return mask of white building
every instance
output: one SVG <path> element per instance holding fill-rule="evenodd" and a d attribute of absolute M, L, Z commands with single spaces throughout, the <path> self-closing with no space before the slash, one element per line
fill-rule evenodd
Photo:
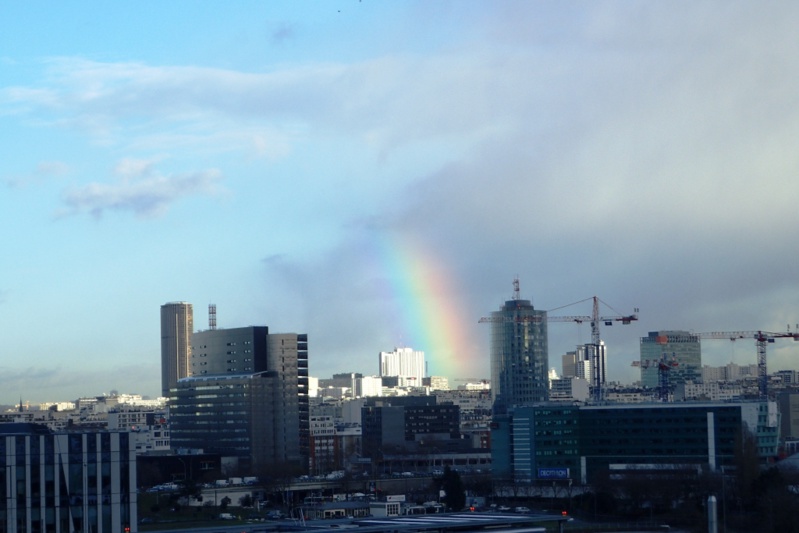
<path fill-rule="evenodd" d="M 674 394 L 675 401 L 685 400 L 724 401 L 739 399 L 743 396 L 743 388 L 740 384 L 715 381 L 704 383 L 689 382 L 676 384 Z"/>
<path fill-rule="evenodd" d="M 377 397 L 382 396 L 382 378 L 375 376 L 365 376 L 361 378 L 356 378 L 356 386 L 355 397 L 361 398 L 370 397 Z"/>
<path fill-rule="evenodd" d="M 582 378 L 576 377 L 565 377 L 560 379 L 550 380 L 549 401 L 565 401 L 569 402 L 578 401 L 584 402 L 588 400 L 590 396 L 590 387 L 588 381 Z"/>
<path fill-rule="evenodd" d="M 391 377 L 396 376 L 415 383 L 418 386 L 422 386 L 423 377 L 426 377 L 425 366 L 424 352 L 407 348 L 397 348 L 392 352 L 380 352 L 380 377 Z"/>

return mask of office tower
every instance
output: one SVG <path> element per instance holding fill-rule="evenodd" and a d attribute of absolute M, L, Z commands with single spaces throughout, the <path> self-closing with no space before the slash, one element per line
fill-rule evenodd
<path fill-rule="evenodd" d="M 562 356 L 562 373 L 563 377 L 576 377 L 584 379 L 590 384 L 595 384 L 594 380 L 595 372 L 594 368 L 595 362 L 593 355 L 596 348 L 592 343 L 578 346 L 576 351 L 570 352 Z M 595 359 L 598 361 L 599 367 L 600 384 L 604 385 L 606 382 L 606 349 L 604 341 L 600 341 L 599 348 L 599 357 Z"/>
<path fill-rule="evenodd" d="M 380 352 L 380 377 L 399 377 L 400 385 L 407 385 L 422 386 L 422 381 L 425 376 L 425 367 L 424 352 L 414 350 L 405 346 L 404 348 L 397 348 L 392 352 Z"/>
<path fill-rule="evenodd" d="M 515 405 L 527 405 L 548 400 L 548 356 L 546 311 L 535 310 L 530 301 L 520 299 L 517 279 L 514 284 L 515 289 L 513 299 L 506 301 L 499 311 L 492 312 L 489 321 L 491 325 L 491 334 L 490 349 L 492 395 L 495 413 L 501 413 Z"/>
<path fill-rule="evenodd" d="M 126 531 L 137 531 L 137 497 L 136 456 L 128 432 L 92 432 L 76 431 L 53 433 L 43 425 L 28 423 L 0 423 L 0 475 L 4 479 L 0 485 L 0 532 L 99 532 L 122 533 Z"/>
<path fill-rule="evenodd" d="M 648 336 L 640 338 L 640 353 L 641 383 L 643 387 L 658 388 L 661 374 L 666 371 L 668 384 L 672 385 L 689 381 L 697 382 L 702 380 L 701 346 L 699 337 L 687 331 L 658 331 L 649 332 Z M 659 364 L 665 363 L 665 367 Z"/>
<path fill-rule="evenodd" d="M 174 387 L 179 379 L 190 376 L 189 363 L 193 326 L 193 305 L 185 302 L 171 302 L 161 306 L 161 349 L 162 397 L 168 397 L 170 389 Z"/>
<path fill-rule="evenodd" d="M 217 329 L 196 332 L 193 336 L 190 363 L 190 377 L 179 381 L 171 402 L 173 447 L 195 447 L 230 455 L 255 467 L 290 465 L 306 470 L 309 450 L 309 407 L 307 334 L 269 334 L 267 326 L 250 326 L 241 328 Z M 234 412 L 238 414 L 225 423 L 237 426 L 238 436 L 230 433 L 232 426 L 224 426 L 225 415 Z M 220 392 L 213 393 L 213 401 L 207 400 L 203 388 Z M 225 402 L 237 404 L 235 409 L 227 409 Z M 241 396 L 235 396 L 235 389 L 240 389 Z M 228 396 L 227 400 L 218 399 Z"/>
<path fill-rule="evenodd" d="M 268 332 L 268 326 L 250 326 L 236 328 L 214 329 L 198 331 L 193 334 L 188 375 L 193 376 L 211 375 L 250 374 L 268 370 L 267 342 Z"/>
<path fill-rule="evenodd" d="M 303 465 L 307 470 L 310 451 L 310 410 L 308 374 L 308 345 L 307 334 L 285 333 L 287 334 L 270 334 L 267 338 L 268 366 L 267 370 L 276 372 L 279 377 L 278 401 L 283 405 L 281 413 L 282 421 L 275 430 L 277 438 L 287 443 L 294 443 L 297 438 L 296 447 L 303 461 Z"/>
<path fill-rule="evenodd" d="M 285 439 L 285 413 L 281 400 L 279 376 L 274 372 L 259 372 L 247 374 L 196 376 L 181 379 L 173 390 L 170 405 L 171 440 L 173 449 L 201 449 L 208 453 L 219 453 L 225 463 L 239 470 L 258 474 L 290 464 L 299 471 L 305 468 L 304 460 L 300 452 L 298 432 L 291 438 Z M 296 431 L 296 417 L 293 425 Z"/>

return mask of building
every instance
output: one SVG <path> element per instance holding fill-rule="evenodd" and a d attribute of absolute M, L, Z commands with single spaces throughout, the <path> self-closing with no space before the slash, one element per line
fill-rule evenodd
<path fill-rule="evenodd" d="M 588 405 L 584 406 L 548 404 L 515 408 L 505 415 L 495 416 L 492 428 L 492 464 L 495 477 L 523 482 L 573 480 L 588 483 L 601 471 L 641 468 L 671 468 L 688 464 L 710 471 L 733 465 L 737 440 L 745 429 L 757 438 L 759 456 L 764 460 L 776 457 L 779 420 L 775 402 L 754 402 L 606 405 Z"/>
<path fill-rule="evenodd" d="M 399 377 L 402 386 L 414 386 L 421 387 L 426 376 L 425 371 L 425 365 L 424 352 L 414 350 L 405 346 L 404 348 L 397 348 L 392 352 L 380 352 L 379 359 L 381 377 Z"/>
<path fill-rule="evenodd" d="M 488 320 L 491 324 L 490 352 L 492 397 L 495 411 L 501 413 L 513 406 L 530 404 L 546 401 L 548 397 L 548 367 L 547 320 L 546 311 L 535 310 L 530 301 L 520 298 L 518 280 L 514 280 L 514 298 L 506 301 L 499 311 L 492 312 Z"/>
<path fill-rule="evenodd" d="M 682 383 L 677 383 L 674 387 L 674 401 L 696 400 L 705 401 L 721 401 L 738 400 L 742 399 L 744 392 L 740 384 L 733 382 L 720 382 L 716 381 L 695 383 L 691 381 L 687 381 Z"/>
<path fill-rule="evenodd" d="M 443 376 L 430 376 L 423 379 L 423 385 L 431 390 L 436 391 L 444 391 L 450 389 L 449 382 L 448 378 Z"/>
<path fill-rule="evenodd" d="M 363 455 L 370 458 L 378 471 L 390 473 L 398 463 L 406 470 L 429 469 L 432 456 L 446 452 L 464 450 L 471 447 L 471 442 L 460 438 L 460 407 L 452 404 L 438 404 L 435 396 L 406 396 L 390 398 L 370 398 L 362 409 L 362 441 Z"/>
<path fill-rule="evenodd" d="M 382 396 L 382 388 L 383 390 L 382 378 L 375 376 L 362 376 L 364 377 L 357 378 L 355 391 L 353 396 L 356 398 L 373 397 L 377 397 Z"/>
<path fill-rule="evenodd" d="M 215 329 L 197 332 L 193 335 L 191 355 L 191 377 L 180 380 L 172 391 L 171 402 L 172 439 L 173 447 L 198 448 L 235 457 L 240 462 L 261 468 L 267 465 L 293 464 L 302 470 L 307 469 L 310 443 L 309 422 L 308 344 L 307 335 L 294 333 L 270 334 L 266 326 L 252 326 L 243 328 Z M 239 435 L 227 434 L 234 424 Z M 245 443 L 244 435 L 255 440 Z M 206 432 L 196 424 L 205 424 Z M 206 393 L 202 390 L 213 390 L 218 392 Z"/>
<path fill-rule="evenodd" d="M 31 532 L 67 532 L 84 533 L 97 532 L 120 533 L 137 531 L 136 456 L 126 432 L 85 432 L 53 433 L 40 424 L 0 424 L 0 501 L 4 502 L 0 510 L 0 533 Z"/>
<path fill-rule="evenodd" d="M 587 402 L 590 398 L 590 388 L 589 383 L 586 379 L 579 377 L 563 377 L 563 378 L 551 380 L 550 385 L 549 397 L 551 402 Z"/>
<path fill-rule="evenodd" d="M 168 397 L 170 391 L 180 379 L 190 375 L 189 361 L 193 328 L 193 305 L 185 302 L 171 302 L 161 306 L 161 357 L 162 397 Z"/>
<path fill-rule="evenodd" d="M 668 381 L 670 385 L 689 381 L 698 382 L 702 381 L 701 346 L 699 337 L 687 331 L 658 331 L 649 332 L 648 336 L 640 338 L 640 355 L 641 383 L 643 387 L 652 388 L 659 387 L 660 372 L 659 367 L 661 361 L 665 362 L 669 368 L 668 373 Z"/>
<path fill-rule="evenodd" d="M 267 326 L 251 326 L 246 327 L 218 329 L 199 331 L 193 333 L 189 368 L 191 376 L 237 374 L 242 374 L 262 372 L 268 370 L 267 340 L 269 333 Z"/>
<path fill-rule="evenodd" d="M 730 363 L 721 367 L 712 367 L 705 365 L 702 369 L 702 381 L 735 381 L 748 378 L 756 378 L 758 375 L 757 363 L 741 366 L 734 363 Z"/>
<path fill-rule="evenodd" d="M 587 381 L 592 386 L 595 382 L 595 375 L 599 373 L 599 383 L 604 386 L 606 383 L 606 347 L 604 341 L 600 341 L 598 357 L 594 358 L 594 353 L 597 348 L 595 344 L 586 344 L 578 346 L 576 351 L 570 352 L 562 356 L 562 373 L 564 378 L 569 377 L 573 377 L 580 378 Z M 598 369 L 594 368 L 598 361 Z"/>
<path fill-rule="evenodd" d="M 799 393 L 795 392 L 782 392 L 777 395 L 777 403 L 781 418 L 781 437 L 786 440 L 791 439 L 799 439 Z"/>
<path fill-rule="evenodd" d="M 297 427 L 297 417 L 287 417 L 280 403 L 280 380 L 276 372 L 261 372 L 252 374 L 220 375 L 184 378 L 179 381 L 170 401 L 171 440 L 173 449 L 188 449 L 220 454 L 228 468 L 254 473 L 281 465 L 293 465 L 298 469 L 306 467 L 300 452 L 298 431 L 287 440 L 285 426 Z"/>

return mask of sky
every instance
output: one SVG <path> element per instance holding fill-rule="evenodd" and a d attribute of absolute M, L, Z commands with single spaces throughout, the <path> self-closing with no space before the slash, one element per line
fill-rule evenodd
<path fill-rule="evenodd" d="M 627 383 L 638 379 L 639 339 L 651 331 L 783 331 L 799 323 L 799 213 L 799 43 L 795 29 L 799 5 L 793 2 L 678 1 L 425 1 L 329 0 L 322 2 L 143 2 L 130 3 L 82 1 L 0 3 L 0 243 L 0 403 L 59 401 L 117 391 L 155 397 L 160 389 L 160 305 L 171 301 L 192 302 L 196 329 L 207 329 L 207 305 L 216 304 L 219 328 L 266 324 L 273 333 L 308 333 L 311 376 L 328 377 L 335 372 L 378 373 L 378 353 L 403 346 L 426 351 L 429 373 L 456 380 L 489 377 L 489 326 L 478 322 L 513 296 L 513 279 L 519 278 L 521 296 L 552 315 L 590 315 L 592 296 L 601 298 L 603 316 L 640 313 L 635 323 L 601 329 L 608 348 L 608 380 Z M 588 324 L 549 323 L 549 366 L 560 370 L 561 354 L 591 340 Z M 756 363 L 755 341 L 703 341 L 703 364 Z M 799 343 L 781 339 L 768 347 L 768 370 L 799 369 Z"/>

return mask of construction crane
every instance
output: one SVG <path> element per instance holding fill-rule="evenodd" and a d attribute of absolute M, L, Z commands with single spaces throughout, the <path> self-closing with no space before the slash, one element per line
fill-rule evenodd
<path fill-rule="evenodd" d="M 694 334 L 701 339 L 718 339 L 734 341 L 740 339 L 751 338 L 755 340 L 757 349 L 757 372 L 758 390 L 760 399 L 764 400 L 768 398 L 768 383 L 766 349 L 768 343 L 774 343 L 776 338 L 791 338 L 795 341 L 799 341 L 799 326 L 796 331 L 775 332 L 755 331 L 709 332 Z"/>
<path fill-rule="evenodd" d="M 638 320 L 638 308 L 634 308 L 634 313 L 629 315 L 599 316 L 599 304 L 601 300 L 596 296 L 550 310 L 555 311 L 592 300 L 593 304 L 592 315 L 552 316 L 547 316 L 547 322 L 574 322 L 580 324 L 591 321 L 591 344 L 593 348 L 591 356 L 592 364 L 592 391 L 593 399 L 597 402 L 602 401 L 602 385 L 603 377 L 600 371 L 600 331 L 599 326 L 601 321 L 605 326 L 612 326 L 614 322 L 620 322 L 625 325 Z M 495 323 L 499 322 L 512 323 L 536 323 L 543 319 L 539 316 L 506 316 L 496 317 L 492 316 L 479 318 L 479 323 Z M 521 300 L 520 293 L 519 279 L 515 278 L 513 282 L 514 289 L 513 300 Z M 602 303 L 611 308 L 606 303 Z"/>
<path fill-rule="evenodd" d="M 664 351 L 660 359 L 653 360 L 633 361 L 631 366 L 647 369 L 651 366 L 657 366 L 658 373 L 659 395 L 662 402 L 667 403 L 669 399 L 670 385 L 669 378 L 671 369 L 676 368 L 679 364 L 673 352 L 670 360 Z"/>

